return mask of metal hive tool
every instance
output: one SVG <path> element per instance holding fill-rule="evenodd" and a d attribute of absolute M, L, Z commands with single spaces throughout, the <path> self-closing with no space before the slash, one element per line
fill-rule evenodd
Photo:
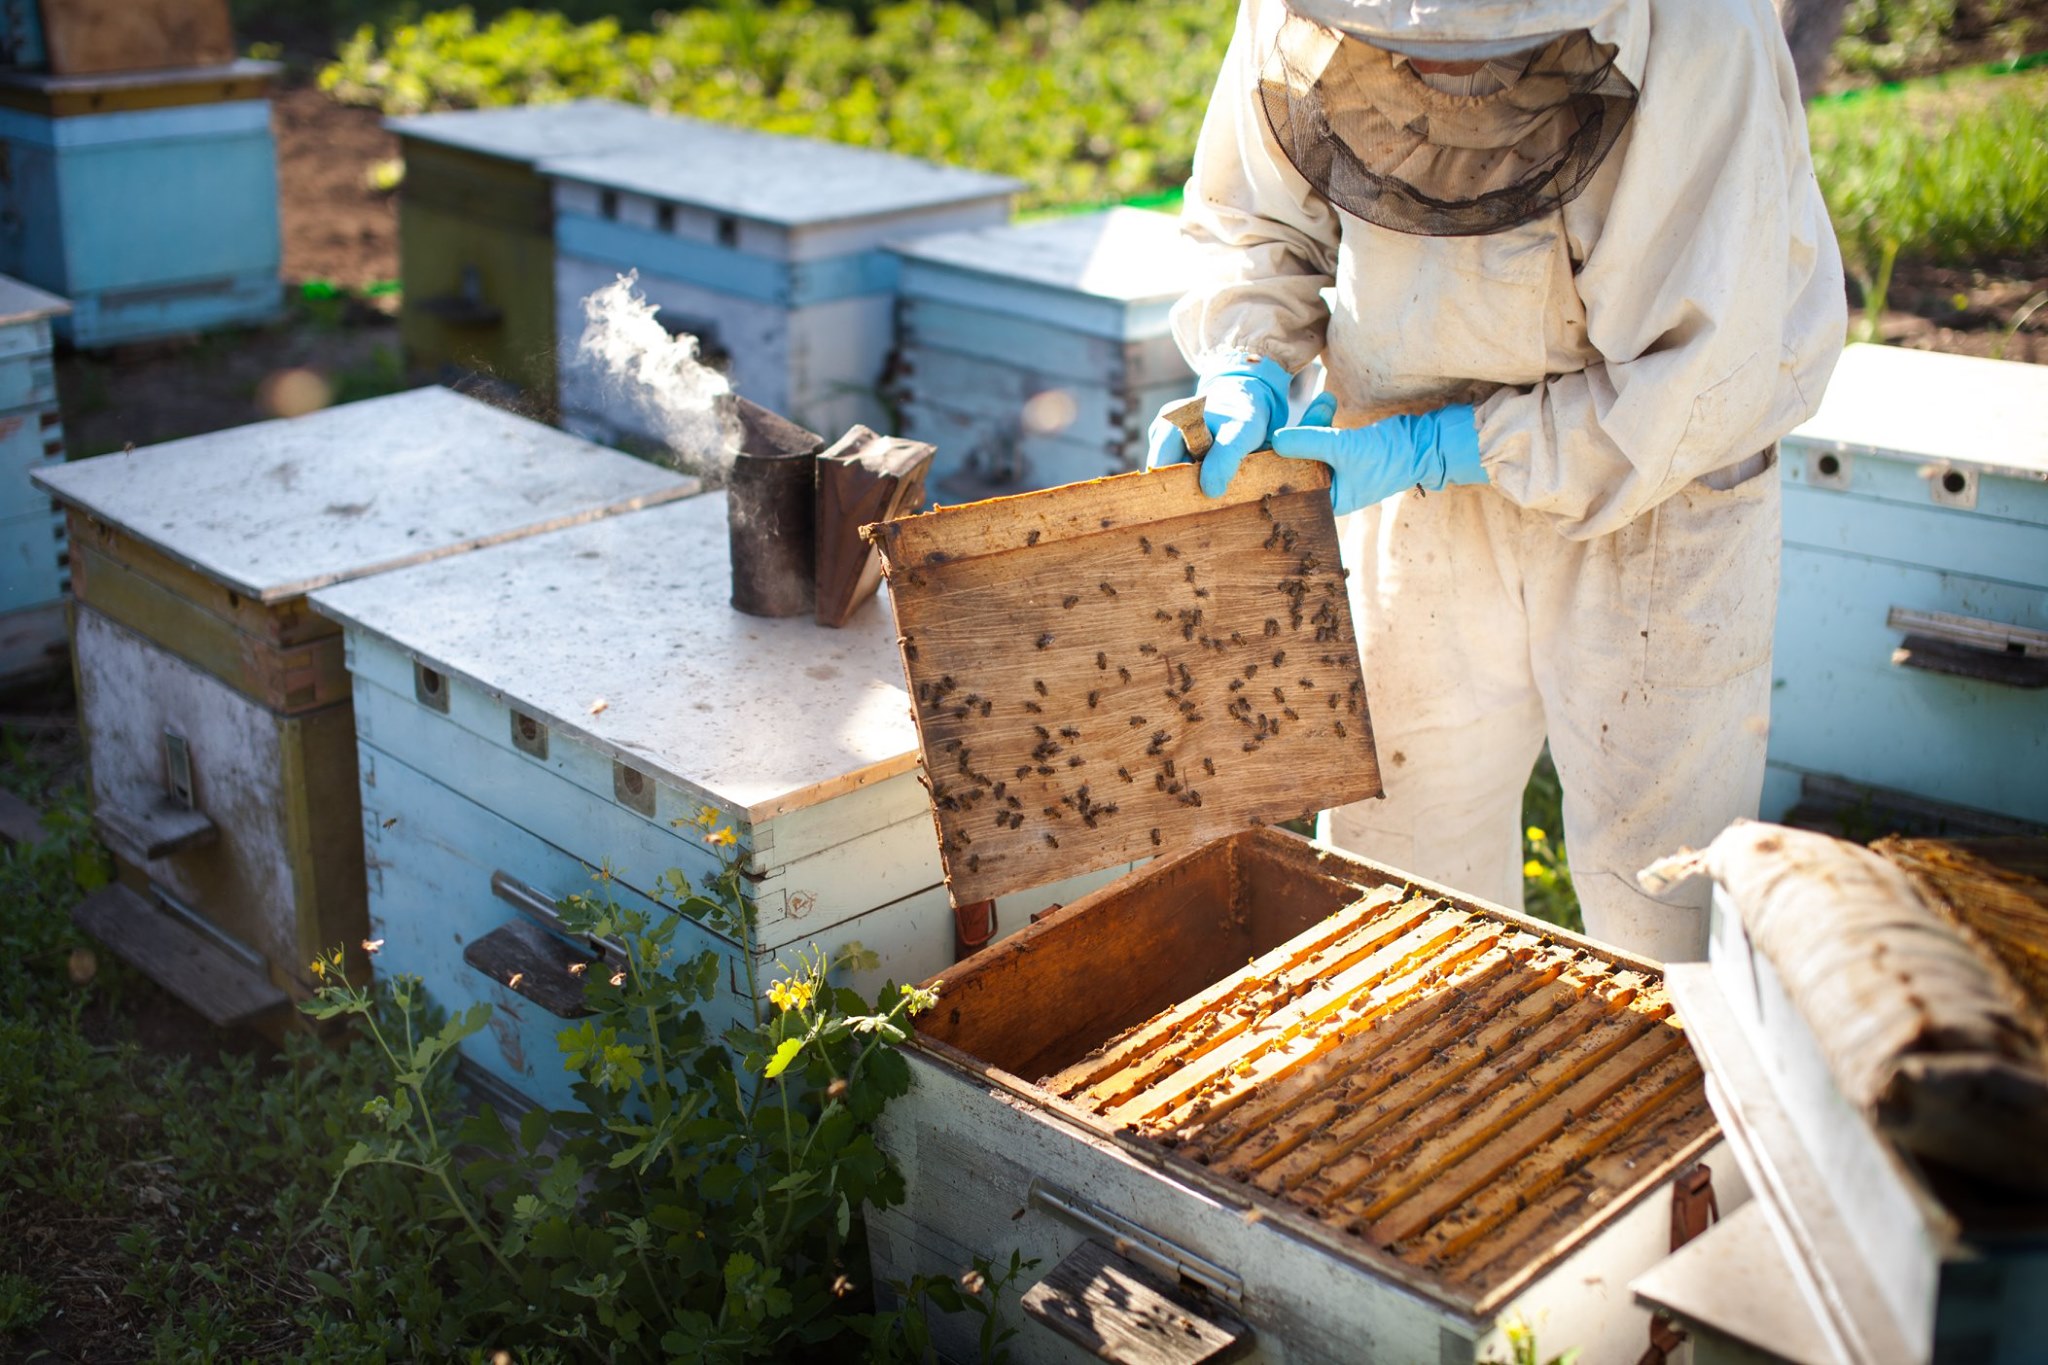
<path fill-rule="evenodd" d="M 1070 1102 L 1466 1290 L 1479 1293 L 1510 1277 L 1713 1128 L 1699 1067 L 1659 980 L 1525 928 L 1398 886 L 1382 886 L 1214 985 L 1121 1034 L 1042 1083 Z"/>

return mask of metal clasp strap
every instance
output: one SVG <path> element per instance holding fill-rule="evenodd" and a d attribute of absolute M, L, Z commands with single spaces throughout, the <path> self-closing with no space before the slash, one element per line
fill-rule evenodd
<path fill-rule="evenodd" d="M 1232 1308 L 1242 1310 L 1244 1292 L 1241 1278 L 1100 1206 L 1042 1180 L 1034 1178 L 1029 1190 L 1029 1205 L 1047 1211 L 1083 1231 L 1113 1251 L 1170 1282 L 1191 1285 Z"/>
<path fill-rule="evenodd" d="M 1705 1232 L 1719 1216 L 1710 1167 L 1701 1162 L 1674 1178 L 1672 1190 L 1670 1249 L 1673 1253 Z M 1686 1337 L 1665 1314 L 1654 1313 L 1649 1324 L 1649 1344 L 1637 1365 L 1665 1365 Z"/>

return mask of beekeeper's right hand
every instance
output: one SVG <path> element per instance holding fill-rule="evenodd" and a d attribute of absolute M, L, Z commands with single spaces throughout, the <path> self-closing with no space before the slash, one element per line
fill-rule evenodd
<path fill-rule="evenodd" d="M 1198 482 L 1205 496 L 1218 497 L 1225 491 L 1245 455 L 1268 444 L 1272 430 L 1286 422 L 1291 376 L 1276 360 L 1256 355 L 1241 353 L 1221 358 L 1216 368 L 1206 372 L 1197 387 L 1197 395 L 1205 401 L 1205 421 L 1214 443 L 1202 461 Z M 1189 454 L 1180 431 L 1163 414 L 1179 404 L 1178 400 L 1162 409 L 1150 426 L 1147 468 L 1185 462 Z"/>

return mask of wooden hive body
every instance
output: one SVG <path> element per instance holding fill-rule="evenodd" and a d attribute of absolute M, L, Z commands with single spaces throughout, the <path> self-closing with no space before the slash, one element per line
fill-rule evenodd
<path fill-rule="evenodd" d="M 385 941 L 377 970 L 418 973 L 436 1000 L 452 1010 L 483 999 L 495 1007 L 492 1029 L 467 1043 L 467 1061 L 530 1100 L 561 1107 L 573 1102 L 554 1036 L 564 1025 L 545 975 L 566 965 L 508 966 L 474 946 L 564 896 L 595 893 L 594 870 L 610 867 L 609 892 L 645 910 L 671 869 L 700 882 L 720 865 L 700 811 L 750 849 L 758 919 L 747 941 L 690 921 L 675 940 L 684 957 L 712 948 L 728 960 L 716 1016 L 749 1019 L 776 961 L 813 945 L 835 952 L 854 940 L 879 954 L 880 966 L 850 981 L 864 991 L 934 973 L 953 959 L 955 938 L 885 608 L 866 609 L 837 631 L 802 618 L 752 618 L 731 610 L 724 494 L 716 494 L 315 593 L 314 606 L 345 624 L 358 723 L 372 933 Z M 1107 873 L 1004 900 L 997 914 L 1004 929 L 1020 928 L 1031 911 L 1099 885 Z"/>
<path fill-rule="evenodd" d="M 677 125 L 638 107 L 605 100 L 583 100 L 559 104 L 431 114 L 389 119 L 385 125 L 398 136 L 408 172 L 399 212 L 401 266 L 405 287 L 400 333 L 409 361 L 417 367 L 483 375 L 518 386 L 546 406 L 555 402 L 554 214 L 547 183 L 534 169 L 548 155 L 593 151 L 676 135 Z"/>
<path fill-rule="evenodd" d="M 1650 964 L 1277 831 L 1256 829 L 1161 859 L 954 969 L 919 1027 L 912 1094 L 883 1115 L 881 1142 L 907 1171 L 909 1198 L 871 1223 L 878 1284 L 1020 1246 L 1045 1271 L 1091 1237 L 1146 1264 L 1168 1263 L 1254 1332 L 1253 1359 L 1481 1360 L 1502 1352 L 1501 1326 L 1519 1317 L 1537 1325 L 1545 1353 L 1579 1346 L 1590 1363 L 1638 1358 L 1648 1322 L 1627 1300 L 1626 1280 L 1669 1251 L 1672 1181 L 1718 1145 L 1697 1069 Z M 1033 1323 L 1022 1340 L 1030 1359 L 1081 1358 Z"/>
<path fill-rule="evenodd" d="M 0 276 L 0 682 L 21 679 L 59 669 L 66 632 L 63 604 L 69 566 L 62 518 L 47 495 L 30 482 L 31 470 L 63 462 L 65 452 L 54 378 L 52 322 L 69 310 L 65 300 Z"/>
<path fill-rule="evenodd" d="M 879 389 L 894 338 L 895 259 L 883 246 L 904 238 L 1007 221 L 1018 182 L 873 151 L 676 119 L 677 136 L 661 145 L 548 159 L 539 168 L 553 183 L 558 248 L 555 281 L 563 407 L 572 427 L 604 439 L 657 439 L 600 387 L 567 361 L 584 329 L 581 299 L 631 270 L 666 328 L 695 335 L 742 395 L 831 437 L 857 423 L 889 429 Z"/>
<path fill-rule="evenodd" d="M 342 945 L 359 968 L 365 928 L 363 865 L 350 686 L 339 628 L 307 607 L 308 589 L 687 494 L 695 483 L 441 390 L 425 390 L 41 471 L 37 480 L 67 507 L 73 538 L 74 658 L 97 817 L 133 888 L 199 921 L 287 992 L 304 992 L 316 953 Z M 189 808 L 170 790 L 179 784 L 166 743 L 182 744 L 190 762 Z M 164 816 L 191 827 L 192 843 L 156 844 Z"/>
<path fill-rule="evenodd" d="M 905 433 L 939 446 L 935 480 L 951 498 L 1026 491 L 1143 467 L 1147 425 L 1160 405 L 1190 393 L 1195 380 L 1168 332 L 1168 309 L 1189 287 L 1192 263 L 1171 215 L 1121 208 L 1057 220 L 942 234 L 902 245 L 896 396 L 905 414 Z"/>
<path fill-rule="evenodd" d="M 97 346 L 268 319 L 280 309 L 277 185 L 268 96 L 278 65 L 244 60 L 220 67 L 91 76 L 39 76 L 0 72 L 0 144 L 11 170 L 0 186 L 0 209 L 20 226 L 0 238 L 0 271 L 65 296 L 74 307 L 55 329 L 76 346 Z"/>
<path fill-rule="evenodd" d="M 1881 811 L 1866 827 L 1895 828 L 1924 802 L 1955 809 L 1919 813 L 1953 830 L 1992 829 L 1986 819 L 2048 824 L 2048 427 L 2048 376 L 2035 366 L 1858 344 L 1846 350 L 1818 415 L 1783 441 L 1784 551 L 1773 667 L 1776 679 L 1763 815 L 1777 821 L 1802 804 L 1816 820 L 1847 807 Z"/>

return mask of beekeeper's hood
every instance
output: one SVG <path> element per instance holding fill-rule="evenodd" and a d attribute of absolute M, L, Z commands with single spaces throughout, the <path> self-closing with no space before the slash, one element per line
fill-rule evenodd
<path fill-rule="evenodd" d="M 1581 191 L 1621 136 L 1635 107 L 1647 35 L 1647 0 L 1284 0 L 1287 16 L 1260 64 L 1261 104 L 1278 144 L 1302 175 L 1333 204 L 1378 226 L 1417 235 L 1468 236 L 1502 231 L 1550 213 Z M 1403 60 L 1487 61 L 1501 88 L 1466 96 L 1436 89 Z"/>

